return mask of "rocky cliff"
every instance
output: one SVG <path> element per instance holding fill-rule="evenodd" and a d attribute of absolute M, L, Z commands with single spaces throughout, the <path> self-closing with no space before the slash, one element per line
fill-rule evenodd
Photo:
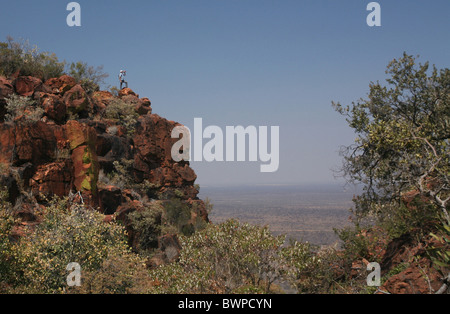
<path fill-rule="evenodd" d="M 152 113 L 151 103 L 148 98 L 141 98 L 130 89 L 123 89 L 116 96 L 106 91 L 88 92 L 71 77 L 66 75 L 44 81 L 34 77 L 19 77 L 9 80 L 0 76 L 0 164 L 1 168 L 0 184 L 7 187 L 11 204 L 23 203 L 18 213 L 25 222 L 32 223 L 36 221 L 36 211 L 54 196 L 64 197 L 70 195 L 105 215 L 105 220 L 120 216 L 126 222 L 126 216 L 121 214 L 143 209 L 143 199 L 164 201 L 175 195 L 191 209 L 192 220 L 200 217 L 205 221 L 209 221 L 204 202 L 197 197 L 199 191 L 195 184 L 196 175 L 187 162 L 174 162 L 171 157 L 171 147 L 176 140 L 170 137 L 172 129 L 179 124 Z M 7 100 L 16 95 L 29 98 L 29 105 L 11 114 L 12 106 L 7 106 Z M 133 235 L 130 231 L 130 244 L 134 243 Z"/>

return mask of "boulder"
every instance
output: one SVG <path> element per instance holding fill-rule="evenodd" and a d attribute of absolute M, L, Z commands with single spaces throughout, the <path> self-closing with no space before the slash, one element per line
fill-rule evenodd
<path fill-rule="evenodd" d="M 61 197 L 67 196 L 72 189 L 73 177 L 73 166 L 72 161 L 70 159 L 62 161 L 50 163 L 38 167 L 34 175 L 30 180 L 30 186 L 34 195 L 39 196 L 41 193 L 47 197 L 51 197 L 55 195 Z"/>
<path fill-rule="evenodd" d="M 41 121 L 25 125 L 5 124 L 0 124 L 0 162 L 6 163 L 10 163 L 13 165 L 20 165 L 30 161 L 35 167 L 46 163 L 51 162 L 54 157 L 57 142 L 54 127 Z"/>
<path fill-rule="evenodd" d="M 124 97 L 125 96 L 132 95 L 137 97 L 138 99 L 139 97 L 139 95 L 134 92 L 134 91 L 129 88 L 125 88 L 121 90 L 120 89 L 118 96 L 120 98 Z"/>
<path fill-rule="evenodd" d="M 152 112 L 151 103 L 149 99 L 147 98 L 141 98 L 143 99 L 139 99 L 138 103 L 135 105 L 135 109 L 138 114 L 140 115 L 144 115 L 151 114 Z"/>
<path fill-rule="evenodd" d="M 87 94 L 81 86 L 81 85 L 77 84 L 64 94 L 63 100 L 66 106 L 68 112 L 81 115 L 79 117 L 87 117 L 89 112 L 92 112 L 93 109 L 92 104 Z"/>
<path fill-rule="evenodd" d="M 182 248 L 180 243 L 176 234 L 168 234 L 158 238 L 158 246 L 159 252 L 149 259 L 148 259 L 146 263 L 148 268 L 156 268 L 162 265 L 176 261 L 179 257 Z"/>
<path fill-rule="evenodd" d="M 53 94 L 58 94 L 63 95 L 77 84 L 76 80 L 68 75 L 64 75 L 58 78 L 51 78 L 46 81 L 45 84 L 51 88 Z"/>
<path fill-rule="evenodd" d="M 61 124 L 65 122 L 66 115 L 67 111 L 66 110 L 66 106 L 62 100 L 61 96 L 52 94 L 44 93 L 40 93 L 39 97 L 39 101 L 44 110 L 47 117 L 59 124 Z"/>
<path fill-rule="evenodd" d="M 29 76 L 20 76 L 14 81 L 15 89 L 16 93 L 21 96 L 29 97 L 33 96 L 34 92 L 37 91 L 38 88 L 42 86 L 42 81 L 38 78 L 33 77 Z M 41 88 L 39 91 L 42 90 Z"/>
<path fill-rule="evenodd" d="M 179 257 L 182 247 L 180 243 L 176 234 L 168 234 L 160 237 L 159 236 L 158 243 L 158 247 L 165 255 L 169 263 L 174 261 Z"/>
<path fill-rule="evenodd" d="M 0 173 L 0 185 L 2 188 L 6 188 L 6 190 L 8 194 L 8 202 L 9 202 L 14 205 L 15 204 L 17 199 L 20 195 L 20 188 L 16 178 L 11 172 L 12 171 L 8 171 L 4 173 Z"/>
<path fill-rule="evenodd" d="M 94 108 L 96 112 L 100 112 L 104 110 L 114 98 L 114 97 L 110 92 L 106 91 L 95 91 L 93 94 L 94 104 Z"/>
<path fill-rule="evenodd" d="M 144 207 L 142 203 L 137 200 L 127 201 L 123 203 L 117 208 L 116 214 L 116 219 L 122 223 L 125 227 L 127 233 L 129 246 L 135 249 L 139 247 L 139 235 L 133 227 L 130 219 L 128 215 L 133 212 L 138 211 L 143 211 Z"/>

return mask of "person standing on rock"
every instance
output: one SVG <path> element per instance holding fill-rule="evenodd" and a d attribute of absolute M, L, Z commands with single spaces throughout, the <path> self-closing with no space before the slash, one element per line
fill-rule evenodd
<path fill-rule="evenodd" d="M 128 88 L 128 84 L 125 80 L 124 78 L 126 75 L 126 71 L 122 70 L 120 70 L 119 77 L 120 84 L 120 88 L 121 90 L 124 83 L 125 83 L 126 88 Z"/>

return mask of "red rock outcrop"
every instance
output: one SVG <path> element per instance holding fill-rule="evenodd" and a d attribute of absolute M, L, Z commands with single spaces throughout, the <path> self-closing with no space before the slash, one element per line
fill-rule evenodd
<path fill-rule="evenodd" d="M 67 115 L 67 108 L 61 97 L 61 96 L 53 94 L 43 93 L 42 92 L 37 95 L 41 106 L 44 110 L 46 115 L 49 119 L 54 121 L 59 124 L 64 122 Z"/>
<path fill-rule="evenodd" d="M 125 96 L 131 96 L 129 95 L 135 96 L 139 98 L 139 94 L 138 96 L 134 91 L 129 88 L 125 88 L 121 90 L 120 89 L 118 96 L 120 97 L 118 98 L 123 98 Z"/>
<path fill-rule="evenodd" d="M 42 81 L 38 78 L 33 77 L 29 76 L 21 76 L 16 79 L 14 83 L 15 87 L 15 91 L 18 95 L 28 97 L 32 97 L 36 90 L 37 91 L 46 90 L 46 89 L 43 85 Z"/>
<path fill-rule="evenodd" d="M 136 245 L 136 235 L 130 226 L 126 216 L 129 212 L 143 210 L 143 204 L 127 187 L 110 185 L 98 181 L 100 172 L 105 177 L 115 172 L 117 162 L 128 161 L 129 186 L 147 184 L 146 194 L 139 197 L 170 196 L 176 194 L 189 206 L 193 207 L 192 218 L 201 217 L 208 221 L 207 213 L 203 202 L 197 197 L 198 191 L 194 185 L 197 176 L 187 162 L 174 162 L 171 157 L 171 147 L 177 140 L 171 138 L 171 130 L 179 124 L 152 113 L 151 103 L 148 98 L 141 98 L 129 88 L 121 90 L 117 98 L 107 91 L 87 92 L 70 76 L 65 75 L 58 78 L 53 78 L 43 82 L 39 79 L 31 77 L 17 77 L 12 82 L 0 76 L 0 163 L 12 171 L 4 174 L 0 174 L 0 182 L 4 182 L 10 193 L 10 198 L 13 204 L 23 191 L 30 190 L 40 203 L 52 195 L 63 196 L 80 192 L 84 202 L 105 214 L 106 220 L 116 218 L 122 220 L 129 230 L 130 244 Z M 34 105 L 43 108 L 43 117 L 38 121 L 28 120 L 23 124 L 17 119 L 11 122 L 3 122 L 3 118 L 6 113 L 6 99 L 15 93 L 34 100 Z M 125 103 L 132 106 L 138 115 L 133 136 L 129 135 L 120 121 L 104 119 L 104 112 L 114 99 L 119 99 Z M 12 177 L 11 172 L 18 174 Z M 47 197 L 41 199 L 39 195 Z"/>
<path fill-rule="evenodd" d="M 136 180 L 140 182 L 146 179 L 161 186 L 167 186 L 180 187 L 192 184 L 196 179 L 196 175 L 186 162 L 176 163 L 171 156 L 171 150 L 173 145 L 177 140 L 170 137 L 173 128 L 180 124 L 162 118 L 155 114 L 140 116 L 134 137 L 134 143 L 136 152 L 134 156 L 134 171 Z"/>
<path fill-rule="evenodd" d="M 394 269 L 400 268 L 399 272 L 387 278 L 380 290 L 393 294 L 432 294 L 439 290 L 442 285 L 442 277 L 439 273 L 433 266 L 428 256 L 427 251 L 430 247 L 436 245 L 435 240 L 430 236 L 422 237 L 419 241 L 414 232 L 405 234 L 398 238 L 392 240 L 388 245 L 381 263 L 381 276 L 386 276 Z"/>
<path fill-rule="evenodd" d="M 66 92 L 72 88 L 77 84 L 75 79 L 67 75 L 64 75 L 58 78 L 51 78 L 45 82 L 45 86 L 46 85 L 52 89 L 51 93 L 56 94 L 64 95 L 65 93 Z"/>
<path fill-rule="evenodd" d="M 437 292 L 442 285 L 442 276 L 434 269 L 429 260 L 422 258 L 421 260 L 413 262 L 404 270 L 397 274 L 390 277 L 379 290 L 394 294 L 433 294 Z"/>
<path fill-rule="evenodd" d="M 436 232 L 436 221 L 429 221 L 420 226 L 411 229 L 397 238 L 391 239 L 385 230 L 378 226 L 369 228 L 369 230 L 361 230 L 358 236 L 365 238 L 366 243 L 370 243 L 369 249 L 367 253 L 369 261 L 365 259 L 353 261 L 350 275 L 353 278 L 361 278 L 365 279 L 367 275 L 366 266 L 370 261 L 380 261 L 382 286 L 377 289 L 376 293 L 381 294 L 434 294 L 443 286 L 444 282 L 443 275 L 436 268 L 437 265 L 432 262 L 429 255 L 430 249 L 438 248 L 443 246 L 430 234 Z M 418 203 L 414 201 L 420 198 L 424 205 L 428 200 L 417 191 L 411 191 L 403 195 L 402 201 L 408 210 L 413 211 L 420 210 Z M 444 268 L 438 267 L 443 273 L 448 273 L 449 267 Z"/>
<path fill-rule="evenodd" d="M 88 113 L 93 111 L 93 105 L 90 98 L 81 86 L 81 85 L 77 84 L 68 91 L 64 93 L 63 100 L 65 104 L 68 111 L 72 113 L 81 114 L 81 116 L 86 117 L 88 116 Z"/>
<path fill-rule="evenodd" d="M 0 77 L 0 122 L 2 122 L 6 113 L 6 103 L 5 98 L 7 98 L 14 93 L 14 88 L 11 82 L 11 81 L 8 80 L 2 77 Z"/>
<path fill-rule="evenodd" d="M 30 180 L 31 189 L 34 195 L 39 195 L 41 194 L 48 195 L 50 190 L 54 194 L 59 196 L 63 196 L 68 195 L 73 187 L 73 176 L 72 174 L 73 164 L 71 160 L 66 160 L 64 161 L 56 162 L 38 166 L 34 175 Z"/>

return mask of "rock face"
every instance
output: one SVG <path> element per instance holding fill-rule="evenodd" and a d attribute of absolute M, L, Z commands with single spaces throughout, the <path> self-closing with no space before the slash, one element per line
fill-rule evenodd
<path fill-rule="evenodd" d="M 148 98 L 141 98 L 129 88 L 121 90 L 117 98 L 109 92 L 99 91 L 89 94 L 71 77 L 65 75 L 58 78 L 53 78 L 44 82 L 34 77 L 19 77 L 12 82 L 0 76 L 0 166 L 11 170 L 0 175 L 0 180 L 9 190 L 10 200 L 14 203 L 22 192 L 32 192 L 39 202 L 45 200 L 40 195 L 48 197 L 56 195 L 61 197 L 80 192 L 84 202 L 108 216 L 116 213 L 125 220 L 123 213 L 140 210 L 142 205 L 125 184 L 132 185 L 144 185 L 148 187 L 141 197 L 170 196 L 176 194 L 189 205 L 196 208 L 192 215 L 208 219 L 203 202 L 197 198 L 198 191 L 194 185 L 196 175 L 187 162 L 175 163 L 171 157 L 171 147 L 175 141 L 170 135 L 173 128 L 179 124 L 152 113 L 151 103 Z M 6 111 L 6 99 L 14 93 L 34 99 L 34 106 L 43 108 L 43 117 L 37 121 L 19 120 L 4 122 Z M 105 112 L 111 103 L 118 100 L 133 107 L 137 117 L 132 136 L 121 121 L 105 118 Z M 117 172 L 117 163 L 126 163 L 127 180 L 123 179 L 123 184 L 112 185 L 101 180 Z M 134 241 L 131 235 L 130 242 Z"/>
<path fill-rule="evenodd" d="M 23 96 L 30 97 L 37 91 L 49 89 L 42 85 L 43 84 L 41 80 L 37 78 L 29 76 L 21 76 L 16 79 L 14 84 L 15 86 L 15 91 L 18 95 Z"/>
<path fill-rule="evenodd" d="M 370 243 L 370 248 L 366 254 L 371 257 L 369 261 L 365 259 L 353 261 L 350 276 L 353 278 L 366 278 L 368 274 L 367 265 L 371 261 L 378 261 L 381 268 L 381 285 L 376 293 L 381 294 L 434 294 L 443 286 L 444 278 L 430 258 L 430 249 L 442 247 L 442 245 L 430 234 L 435 231 L 433 222 L 428 222 L 418 227 L 412 228 L 407 232 L 396 238 L 391 239 L 385 230 L 378 226 L 368 228 L 368 230 L 362 229 L 358 235 L 365 238 L 368 243 Z M 402 200 L 404 204 L 409 210 L 413 210 L 416 206 L 412 199 L 415 197 L 421 197 L 417 191 L 411 191 L 403 196 Z M 425 197 L 420 199 L 424 201 Z M 445 271 L 443 267 L 441 271 Z"/>
<path fill-rule="evenodd" d="M 382 272 L 382 276 L 395 269 L 400 267 L 399 273 L 389 277 L 380 289 L 393 294 L 432 294 L 439 290 L 442 284 L 442 277 L 433 266 L 426 253 L 426 249 L 437 244 L 431 236 L 423 237 L 419 242 L 413 234 L 408 233 L 391 241 L 388 246 L 381 262 Z"/>
<path fill-rule="evenodd" d="M 135 150 L 134 161 L 134 169 L 135 181 L 140 182 L 147 180 L 161 186 L 163 191 L 173 187 L 184 189 L 185 197 L 193 199 L 198 192 L 193 188 L 193 184 L 197 177 L 193 170 L 189 166 L 186 162 L 182 162 L 178 163 L 174 162 L 171 156 L 171 149 L 173 145 L 177 140 L 167 136 L 178 124 L 174 122 L 163 119 L 155 114 L 143 116 L 139 118 L 134 139 Z"/>
<path fill-rule="evenodd" d="M 0 77 L 0 122 L 2 122 L 6 113 L 6 103 L 5 98 L 7 98 L 12 94 L 14 93 L 14 88 L 11 82 L 2 77 Z"/>

